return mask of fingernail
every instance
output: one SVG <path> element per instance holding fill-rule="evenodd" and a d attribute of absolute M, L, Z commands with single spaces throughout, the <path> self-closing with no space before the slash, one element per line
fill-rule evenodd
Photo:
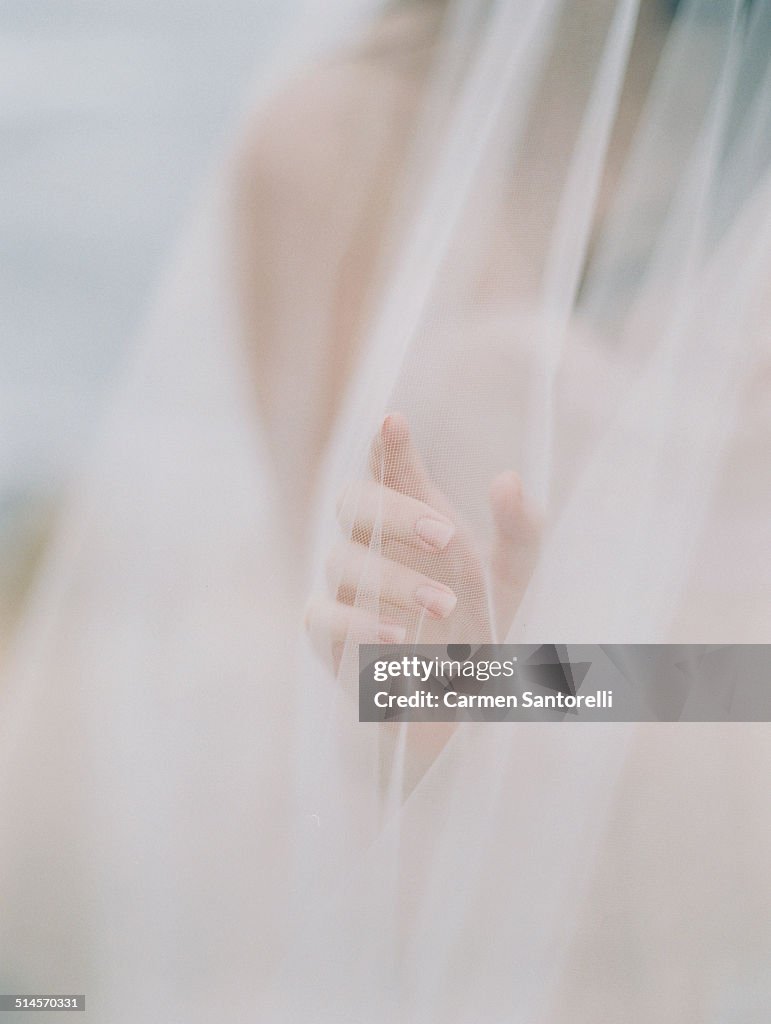
<path fill-rule="evenodd" d="M 418 520 L 415 526 L 415 530 L 419 538 L 432 549 L 441 550 L 447 547 L 455 532 L 455 526 L 451 523 L 426 517 Z"/>
<path fill-rule="evenodd" d="M 433 586 L 424 585 L 416 588 L 415 595 L 416 602 L 427 610 L 432 617 L 440 619 L 448 617 L 454 609 L 457 603 L 457 598 L 451 591 L 437 588 Z"/>
<path fill-rule="evenodd" d="M 389 413 L 384 418 L 381 425 L 381 435 L 384 440 L 393 441 L 403 441 L 409 435 L 409 429 L 403 416 L 397 413 Z"/>
<path fill-rule="evenodd" d="M 378 631 L 378 641 L 382 643 L 402 643 L 406 638 L 406 628 L 396 625 L 381 626 Z"/>

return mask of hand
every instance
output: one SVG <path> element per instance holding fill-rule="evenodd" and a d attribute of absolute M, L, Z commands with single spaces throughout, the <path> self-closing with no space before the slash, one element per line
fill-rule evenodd
<path fill-rule="evenodd" d="M 495 535 L 489 557 L 484 559 L 446 497 L 432 484 L 412 439 L 407 422 L 398 413 L 387 416 L 369 452 L 372 480 L 359 481 L 346 488 L 338 503 L 338 518 L 345 537 L 328 558 L 329 595 L 310 602 L 305 621 L 315 648 L 337 671 L 346 642 L 393 643 L 419 641 L 424 643 L 485 642 L 501 636 L 509 625 L 524 593 L 537 557 L 540 523 L 523 494 L 521 482 L 514 472 L 504 472 L 493 480 L 489 495 Z"/>

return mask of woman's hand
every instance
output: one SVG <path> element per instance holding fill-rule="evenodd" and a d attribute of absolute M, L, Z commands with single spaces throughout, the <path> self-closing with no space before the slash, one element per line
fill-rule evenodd
<path fill-rule="evenodd" d="M 337 671 L 346 642 L 397 643 L 419 638 L 422 643 L 485 642 L 501 635 L 512 621 L 536 561 L 540 529 L 538 519 L 524 497 L 520 480 L 514 472 L 505 472 L 494 479 L 489 493 L 495 536 L 489 557 L 484 560 L 447 499 L 430 481 L 402 415 L 388 415 L 372 445 L 369 462 L 373 479 L 352 483 L 341 496 L 337 512 L 344 538 L 328 558 L 329 595 L 311 602 L 305 620 L 315 648 Z"/>

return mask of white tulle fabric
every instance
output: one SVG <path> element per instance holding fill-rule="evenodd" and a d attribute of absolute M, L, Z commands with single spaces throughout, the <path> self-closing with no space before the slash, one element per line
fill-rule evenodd
<path fill-rule="evenodd" d="M 237 150 L 188 235 L 88 468 L 73 484 L 56 539 L 5 670 L 1 723 L 2 990 L 84 991 L 98 1021 L 344 1021 L 707 1024 L 768 1019 L 770 988 L 771 745 L 766 725 L 461 725 L 436 739 L 420 726 L 358 724 L 355 697 L 356 636 L 347 638 L 336 675 L 308 644 L 302 623 L 308 597 L 338 583 L 325 569 L 350 483 L 370 476 L 369 451 L 386 412 L 404 416 L 426 467 L 480 552 L 481 577 L 455 579 L 459 613 L 442 624 L 406 619 L 411 639 L 581 643 L 735 643 L 771 641 L 771 350 L 771 4 L 692 0 L 676 12 L 639 0 L 497 0 L 415 3 L 287 5 L 287 44 L 261 78 Z M 488 613 L 489 481 L 515 468 L 545 522 L 540 555 L 521 605 L 503 627 Z M 379 614 L 379 594 L 369 584 L 356 594 L 360 610 Z M 375 527 L 368 554 L 375 566 L 381 549 Z"/>

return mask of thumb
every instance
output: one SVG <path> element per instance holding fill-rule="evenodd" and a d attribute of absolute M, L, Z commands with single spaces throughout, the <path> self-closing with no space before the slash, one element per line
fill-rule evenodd
<path fill-rule="evenodd" d="M 499 630 L 506 630 L 523 597 L 536 563 L 541 532 L 540 518 L 526 498 L 520 477 L 512 471 L 503 472 L 493 480 L 490 491 L 490 502 L 494 525 L 494 537 L 491 561 L 491 572 L 494 602 Z"/>

